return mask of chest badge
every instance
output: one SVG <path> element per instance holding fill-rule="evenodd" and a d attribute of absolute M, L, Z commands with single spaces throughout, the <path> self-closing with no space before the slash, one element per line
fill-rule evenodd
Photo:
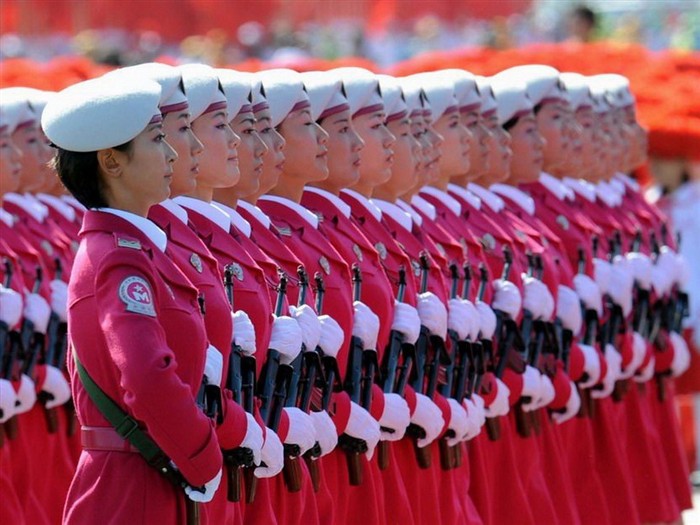
<path fill-rule="evenodd" d="M 325 256 L 321 256 L 319 259 L 319 264 L 325 273 L 328 275 L 331 273 L 330 264 L 328 260 Z"/>
<path fill-rule="evenodd" d="M 156 316 L 153 300 L 153 296 L 149 284 L 142 278 L 138 276 L 131 276 L 124 279 L 120 284 L 118 293 L 120 299 L 126 306 L 126 311 L 154 317 Z"/>
<path fill-rule="evenodd" d="M 363 256 L 362 251 L 358 244 L 353 244 L 353 245 L 352 249 L 358 260 L 361 262 L 363 261 Z"/>
<path fill-rule="evenodd" d="M 441 243 L 436 243 L 436 247 L 439 253 L 444 257 L 446 257 L 447 253 L 444 247 Z"/>
<path fill-rule="evenodd" d="M 202 266 L 202 262 L 200 258 L 197 253 L 192 253 L 190 260 L 191 265 L 193 266 L 198 273 L 202 273 L 203 268 Z"/>
<path fill-rule="evenodd" d="M 421 274 L 421 266 L 419 262 L 413 259 L 411 259 L 411 265 L 413 269 L 413 271 L 416 277 L 419 277 Z"/>
<path fill-rule="evenodd" d="M 41 247 L 47 255 L 52 256 L 54 252 L 52 245 L 50 244 L 48 240 L 42 240 L 40 244 Z"/>
<path fill-rule="evenodd" d="M 236 278 L 239 281 L 243 281 L 244 277 L 243 269 L 242 268 L 239 264 L 234 262 L 229 265 L 231 269 L 232 273 Z"/>
<path fill-rule="evenodd" d="M 568 230 L 570 225 L 569 221 L 567 217 L 561 214 L 557 216 L 556 221 L 559 226 L 561 226 L 562 229 L 567 230 Z"/>
<path fill-rule="evenodd" d="M 381 242 L 377 242 L 375 245 L 375 249 L 376 249 L 379 255 L 382 260 L 386 259 L 387 255 L 387 250 L 385 245 Z"/>
<path fill-rule="evenodd" d="M 484 249 L 489 250 L 493 250 L 496 246 L 496 241 L 492 234 L 488 233 L 486 233 L 480 240 L 482 245 Z"/>

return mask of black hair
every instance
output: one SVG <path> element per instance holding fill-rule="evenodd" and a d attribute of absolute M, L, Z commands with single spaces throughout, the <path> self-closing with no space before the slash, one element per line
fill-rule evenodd
<path fill-rule="evenodd" d="M 514 117 L 513 117 L 503 124 L 502 128 L 503 127 L 505 131 L 508 131 L 516 125 L 520 117 L 521 116 L 516 116 Z"/>
<path fill-rule="evenodd" d="M 97 158 L 97 152 L 75 152 L 56 147 L 57 151 L 52 161 L 53 167 L 65 188 L 83 205 L 88 208 L 106 207 L 108 206 L 103 193 L 104 187 Z M 130 154 L 132 145 L 131 141 L 115 147 L 113 149 Z"/>

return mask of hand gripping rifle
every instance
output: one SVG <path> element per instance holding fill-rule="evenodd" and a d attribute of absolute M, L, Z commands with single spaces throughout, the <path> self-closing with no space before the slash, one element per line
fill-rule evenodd
<path fill-rule="evenodd" d="M 241 348 L 234 340 L 231 344 L 226 382 L 226 388 L 232 392 L 233 400 L 243 407 L 245 411 L 252 414 L 254 405 L 253 390 L 255 379 L 255 358 L 251 356 L 245 356 Z M 239 502 L 241 498 L 241 468 L 254 468 L 252 451 L 245 447 L 239 447 L 235 449 L 224 451 L 224 461 L 226 466 L 228 486 L 227 499 L 232 502 Z M 224 285 L 226 293 L 232 312 L 234 311 L 234 300 L 233 275 L 232 267 L 228 264 L 224 270 Z"/>
<path fill-rule="evenodd" d="M 584 311 L 583 320 L 584 318 L 585 334 L 583 338 L 583 343 L 591 346 L 595 346 L 597 341 L 599 324 L 598 314 L 596 310 L 587 308 L 582 304 Z M 581 400 L 581 406 L 577 417 L 592 417 L 594 410 L 594 406 L 593 399 L 589 388 L 579 388 L 578 390 Z M 583 248 L 579 246 L 578 253 L 578 274 L 585 275 L 586 259 L 585 252 Z M 588 375 L 585 371 L 581 379 L 586 382 Z"/>
<path fill-rule="evenodd" d="M 396 381 L 400 358 L 402 354 L 405 361 L 413 351 L 410 349 L 411 345 L 404 343 L 404 337 L 402 333 L 396 330 L 391 330 L 389 344 L 382 360 L 383 392 L 388 393 L 396 392 L 403 397 L 403 391 L 399 391 L 396 387 Z M 388 441 L 380 441 L 378 445 L 378 465 L 381 470 L 387 470 L 389 463 L 389 447 L 390 445 Z M 404 301 L 406 286 L 406 270 L 402 265 L 398 272 L 398 282 L 397 301 L 401 303 Z"/>
<path fill-rule="evenodd" d="M 260 379 L 256 385 L 260 402 L 260 414 L 265 426 L 276 432 L 279 426 L 282 411 L 286 397 L 288 380 L 291 375 L 290 366 L 281 364 L 281 356 L 278 350 L 271 348 L 268 351 L 267 358 L 261 372 Z M 274 316 L 280 317 L 283 312 L 288 280 L 286 275 L 282 270 L 278 270 L 279 280 Z M 258 478 L 254 476 L 253 469 L 247 469 L 246 474 L 246 503 L 252 503 L 256 495 Z"/>
<path fill-rule="evenodd" d="M 619 347 L 617 340 L 623 324 L 624 318 L 621 306 L 610 301 L 609 305 L 611 313 L 609 318 L 603 329 L 601 348 L 605 349 L 606 344 L 609 344 L 619 351 Z M 622 245 L 621 234 L 619 230 L 616 230 L 612 238 L 609 239 L 609 259 L 611 263 L 614 261 L 615 256 L 621 254 Z M 613 400 L 617 402 L 621 401 L 623 396 L 627 389 L 626 383 L 618 382 L 615 386 L 612 396 Z"/>
<path fill-rule="evenodd" d="M 370 411 L 371 395 L 371 383 L 369 387 L 369 395 L 362 390 L 364 342 L 358 337 L 353 335 L 351 338 L 344 389 L 349 395 L 351 401 Z M 363 469 L 359 454 L 366 451 L 366 443 L 362 440 L 344 434 L 339 437 L 338 445 L 345 451 L 350 483 L 351 487 L 361 485 L 363 481 Z M 354 301 L 361 301 L 361 289 L 362 281 L 361 270 L 357 264 L 353 264 L 352 268 L 353 294 Z M 369 399 L 364 398 L 368 395 Z"/>

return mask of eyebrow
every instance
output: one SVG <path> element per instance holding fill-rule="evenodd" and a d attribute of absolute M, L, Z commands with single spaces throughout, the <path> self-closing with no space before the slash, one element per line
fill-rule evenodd
<path fill-rule="evenodd" d="M 248 123 L 249 123 L 252 125 L 254 125 L 256 123 L 256 119 L 252 118 L 251 116 L 240 121 L 241 124 Z"/>
<path fill-rule="evenodd" d="M 190 115 L 189 112 L 182 112 L 184 113 L 180 113 L 177 118 L 179 120 L 185 118 L 183 119 L 189 118 Z"/>
<path fill-rule="evenodd" d="M 343 118 L 341 118 L 335 121 L 334 124 L 344 123 L 348 123 L 349 121 L 349 119 L 345 117 Z"/>
<path fill-rule="evenodd" d="M 226 118 L 227 116 L 225 112 L 223 111 L 222 111 L 215 113 L 213 116 L 213 118 L 220 117 Z"/>
<path fill-rule="evenodd" d="M 163 128 L 162 122 L 157 122 L 159 123 L 154 123 L 153 125 L 149 126 L 148 130 L 149 132 L 157 130 L 162 130 Z"/>

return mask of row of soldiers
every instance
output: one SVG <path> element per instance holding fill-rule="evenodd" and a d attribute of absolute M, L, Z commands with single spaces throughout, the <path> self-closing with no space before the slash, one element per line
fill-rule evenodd
<path fill-rule="evenodd" d="M 93 335 L 73 280 L 87 270 L 74 262 L 79 239 L 95 227 L 82 221 L 87 209 L 106 206 L 82 187 L 69 196 L 52 170 L 53 145 L 72 151 L 97 151 L 102 136 L 129 130 L 140 108 L 137 96 L 117 107 L 110 98 L 157 86 L 163 142 L 167 142 L 169 199 L 149 208 L 147 229 L 186 279 L 196 287 L 209 347 L 199 358 L 205 373 L 197 402 L 210 418 L 224 459 L 218 474 L 186 487 L 184 500 L 201 504 L 187 522 L 232 523 L 571 524 L 674 523 L 692 503 L 673 405 L 673 378 L 687 369 L 690 352 L 679 334 L 687 303 L 687 263 L 679 256 L 668 220 L 644 199 L 629 173 L 646 162 L 646 136 L 635 116 L 634 99 L 626 79 L 618 75 L 583 76 L 537 65 L 519 66 L 485 79 L 462 70 L 443 70 L 396 78 L 353 67 L 304 74 L 280 68 L 252 74 L 200 65 L 147 64 L 123 68 L 56 94 L 21 88 L 0 91 L 0 152 L 2 163 L 1 391 L 3 523 L 85 523 L 113 515 L 119 522 L 170 521 L 180 512 L 162 507 L 144 517 L 133 499 L 154 497 L 149 487 L 130 477 L 130 432 L 109 433 L 109 420 L 95 410 L 72 359 L 75 352 L 100 384 L 99 361 L 71 342 L 101 338 L 114 347 L 114 360 L 149 360 L 146 342 L 139 355 L 122 355 L 108 315 Z M 148 286 L 137 277 L 125 277 L 113 312 L 155 317 Z M 113 499 L 93 501 L 81 469 L 97 468 L 104 453 L 125 457 L 122 470 L 104 471 Z M 126 385 L 120 404 L 174 461 L 174 451 L 158 439 L 160 430 L 139 418 Z M 65 115 L 87 107 L 95 119 L 64 127 Z M 127 252 L 145 250 L 138 241 L 115 235 L 114 244 Z M 132 186 L 147 195 L 158 189 L 145 176 Z M 153 392 L 153 411 L 168 403 L 167 393 Z M 171 327 L 187 338 L 188 326 Z"/>

